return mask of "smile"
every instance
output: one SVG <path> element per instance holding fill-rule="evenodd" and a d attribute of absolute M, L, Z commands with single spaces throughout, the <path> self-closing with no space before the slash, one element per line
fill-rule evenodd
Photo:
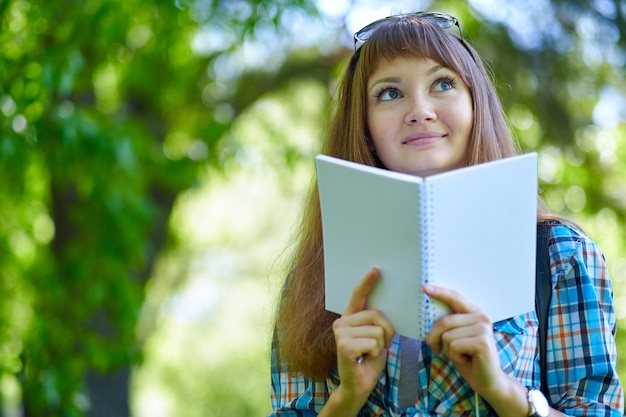
<path fill-rule="evenodd" d="M 438 141 L 446 137 L 447 134 L 438 133 L 434 132 L 422 132 L 410 135 L 403 139 L 402 144 L 406 144 L 414 146 L 425 146 Z"/>

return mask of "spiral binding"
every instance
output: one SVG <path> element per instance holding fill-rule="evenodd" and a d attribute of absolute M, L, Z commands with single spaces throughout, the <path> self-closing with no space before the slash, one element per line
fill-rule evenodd
<path fill-rule="evenodd" d="M 433 188 L 428 182 L 424 182 L 422 187 L 421 204 L 422 210 L 421 222 L 422 258 L 421 262 L 422 268 L 422 284 L 425 285 L 431 283 L 434 265 L 434 241 L 433 237 L 434 217 L 434 205 Z M 429 297 L 423 294 L 424 300 L 422 312 L 423 316 L 422 319 L 424 326 L 424 336 L 430 331 L 432 324 L 433 317 L 432 310 L 434 306 L 432 306 Z"/>

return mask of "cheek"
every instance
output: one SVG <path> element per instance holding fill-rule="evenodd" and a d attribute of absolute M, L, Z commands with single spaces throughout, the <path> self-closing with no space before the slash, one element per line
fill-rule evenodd
<path fill-rule="evenodd" d="M 471 101 L 469 101 L 458 107 L 454 113 L 455 121 L 458 129 L 464 131 L 468 140 L 471 133 L 474 122 L 474 114 Z"/>
<path fill-rule="evenodd" d="M 465 106 L 466 110 L 466 122 L 468 126 L 468 128 L 471 132 L 473 126 L 475 117 L 474 110 L 473 101 L 471 97 L 472 96 L 468 94 L 467 101 Z"/>
<path fill-rule="evenodd" d="M 379 142 L 380 138 L 384 131 L 384 124 L 379 115 L 374 112 L 372 112 L 367 115 L 366 128 L 367 126 L 367 132 L 370 138 L 375 144 Z"/>
<path fill-rule="evenodd" d="M 370 132 L 377 132 L 384 135 L 384 134 L 392 129 L 397 129 L 398 126 L 402 125 L 404 109 L 398 106 L 392 106 L 388 105 L 383 108 L 377 108 L 368 112 L 367 115 L 367 121 L 366 123 Z"/>
<path fill-rule="evenodd" d="M 474 116 L 473 112 L 469 111 L 463 121 L 465 128 L 467 131 L 467 135 L 469 136 L 472 130 L 474 122 Z"/>

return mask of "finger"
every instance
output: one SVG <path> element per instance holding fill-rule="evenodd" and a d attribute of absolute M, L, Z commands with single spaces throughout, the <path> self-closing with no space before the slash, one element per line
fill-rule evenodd
<path fill-rule="evenodd" d="M 447 354 L 449 353 L 448 349 L 461 349 L 462 353 L 471 354 L 478 351 L 483 348 L 484 344 L 482 342 L 478 343 L 475 341 L 483 341 L 493 338 L 493 334 L 490 326 L 484 323 L 475 321 L 465 325 L 452 328 L 444 332 L 441 337 L 442 343 Z"/>
<path fill-rule="evenodd" d="M 449 306 L 453 313 L 470 313 L 480 311 L 480 308 L 472 303 L 466 298 L 462 296 L 457 292 L 451 289 L 434 285 L 424 285 L 424 291 L 427 295 L 444 303 Z"/>
<path fill-rule="evenodd" d="M 372 357 L 378 356 L 385 347 L 385 331 L 383 327 L 377 325 L 363 324 L 354 325 L 355 320 L 359 323 L 374 321 L 378 312 L 373 310 L 367 310 L 356 314 L 339 318 L 333 324 L 333 329 L 337 346 L 337 350 L 339 355 L 350 360 L 354 360 L 365 355 Z"/>
<path fill-rule="evenodd" d="M 492 337 L 492 327 L 489 317 L 480 312 L 462 314 L 458 313 L 453 314 L 442 317 L 434 324 L 427 336 L 426 341 L 436 355 L 439 353 L 443 345 L 444 349 L 452 341 L 482 335 L 486 337 Z"/>
<path fill-rule="evenodd" d="M 343 337 L 337 340 L 337 349 L 338 355 L 347 359 L 352 362 L 356 362 L 358 358 L 366 356 L 372 358 L 378 357 L 385 349 L 382 338 L 359 337 L 355 338 Z"/>
<path fill-rule="evenodd" d="M 333 329 L 337 335 L 338 332 L 347 332 L 350 328 L 350 334 L 354 337 L 380 337 L 381 342 L 384 347 L 390 347 L 395 331 L 394 327 L 384 315 L 380 311 L 371 309 L 348 315 L 342 316 L 333 323 Z"/>
<path fill-rule="evenodd" d="M 479 334 L 469 335 L 459 338 L 451 338 L 443 343 L 445 353 L 448 358 L 456 362 L 456 361 L 463 362 L 465 358 L 471 357 L 476 358 L 488 356 L 489 343 L 485 341 L 483 336 Z"/>
<path fill-rule="evenodd" d="M 346 309 L 343 315 L 349 315 L 364 310 L 366 306 L 368 297 L 375 285 L 380 275 L 378 269 L 372 268 L 359 283 L 355 287 Z"/>

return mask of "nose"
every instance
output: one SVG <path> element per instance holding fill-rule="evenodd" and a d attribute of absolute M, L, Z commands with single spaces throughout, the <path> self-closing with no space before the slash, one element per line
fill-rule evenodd
<path fill-rule="evenodd" d="M 410 107 L 408 108 L 405 120 L 407 124 L 421 124 L 434 121 L 437 117 L 434 105 L 429 97 L 418 95 L 416 95 L 413 99 L 409 101 Z"/>

